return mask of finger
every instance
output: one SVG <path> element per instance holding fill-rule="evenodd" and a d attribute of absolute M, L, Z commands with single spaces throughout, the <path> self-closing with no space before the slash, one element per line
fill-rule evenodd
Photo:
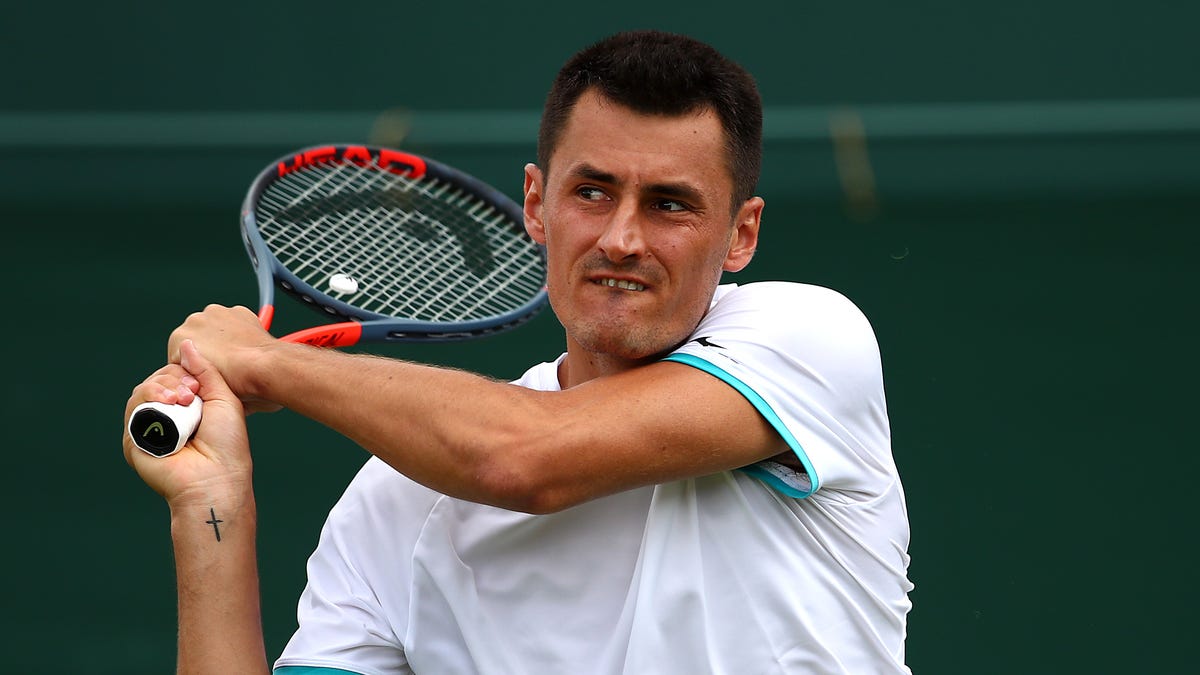
<path fill-rule="evenodd" d="M 238 467 L 249 468 L 250 461 L 245 422 L 246 413 L 241 401 L 228 386 L 217 367 L 202 354 L 193 340 L 184 340 L 180 346 L 181 365 L 200 383 L 199 396 L 204 402 L 204 414 L 196 431 L 193 447 L 203 455 L 215 459 L 230 470 Z"/>
<path fill-rule="evenodd" d="M 161 368 L 133 389 L 129 401 L 127 411 L 144 402 L 153 401 L 171 404 L 188 405 L 199 391 L 199 381 L 176 364 Z"/>
<path fill-rule="evenodd" d="M 219 372 L 215 367 L 198 349 L 194 341 L 187 339 L 180 344 L 180 364 L 197 386 L 196 392 L 205 400 L 231 399 L 237 399 Z"/>
<path fill-rule="evenodd" d="M 209 319 L 214 313 L 223 308 L 219 305 L 211 304 L 199 312 L 194 312 L 185 318 L 184 322 L 173 331 L 168 338 L 168 363 L 179 364 L 181 359 L 181 344 L 202 329 L 208 323 Z"/>

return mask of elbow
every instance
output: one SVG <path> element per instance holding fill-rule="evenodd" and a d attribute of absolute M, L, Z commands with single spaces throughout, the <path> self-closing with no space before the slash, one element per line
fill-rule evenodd
<path fill-rule="evenodd" d="M 487 459 L 478 463 L 472 481 L 479 490 L 478 501 L 508 510 L 540 515 L 558 512 L 585 501 L 570 484 L 562 479 L 561 467 L 538 452 L 530 450 L 531 445 L 524 444 L 489 454 Z"/>

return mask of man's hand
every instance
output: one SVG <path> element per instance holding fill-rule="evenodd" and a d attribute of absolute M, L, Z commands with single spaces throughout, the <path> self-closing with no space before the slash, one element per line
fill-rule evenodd
<path fill-rule="evenodd" d="M 133 390 L 125 411 L 125 429 L 134 407 L 147 401 L 187 405 L 198 395 L 203 401 L 203 417 L 194 437 L 176 454 L 161 458 L 153 457 L 136 448 L 127 432 L 123 438 L 124 454 L 127 461 L 147 484 L 162 496 L 174 508 L 194 503 L 210 503 L 219 495 L 243 495 L 251 490 L 252 465 L 242 403 L 231 391 L 214 365 L 200 354 L 193 342 L 184 339 L 179 346 L 179 364 L 170 364 L 158 370 Z"/>
<path fill-rule="evenodd" d="M 227 386 L 241 401 L 247 412 L 272 412 L 280 409 L 279 405 L 259 397 L 248 374 L 257 349 L 277 343 L 277 339 L 263 328 L 256 314 L 246 306 L 228 307 L 213 304 L 187 318 L 184 323 L 173 331 L 168 342 L 168 362 L 174 364 L 181 363 L 181 345 L 189 339 L 204 350 L 205 357 L 219 371 Z"/>

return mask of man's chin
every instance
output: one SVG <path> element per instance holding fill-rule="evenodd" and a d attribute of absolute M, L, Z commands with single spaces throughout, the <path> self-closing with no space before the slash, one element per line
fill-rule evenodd
<path fill-rule="evenodd" d="M 633 362 L 646 362 L 655 360 L 674 348 L 682 339 L 676 340 L 657 334 L 614 326 L 606 326 L 603 330 L 583 331 L 575 340 L 587 351 L 612 359 Z"/>

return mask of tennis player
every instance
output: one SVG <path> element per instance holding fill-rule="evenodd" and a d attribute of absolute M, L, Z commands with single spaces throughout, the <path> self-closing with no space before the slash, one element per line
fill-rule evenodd
<path fill-rule="evenodd" d="M 545 103 L 536 164 L 524 167 L 524 211 L 528 233 L 549 249 L 549 299 L 566 333 L 566 352 L 507 384 L 461 371 L 283 343 L 264 332 L 251 309 L 212 306 L 192 316 L 169 338 L 170 363 L 134 389 L 128 404 L 205 400 L 205 418 L 191 444 L 171 458 L 154 459 L 125 444 L 126 459 L 170 505 L 179 590 L 179 665 L 181 672 L 244 673 L 269 671 L 261 630 L 254 542 L 256 522 L 245 412 L 286 406 L 346 434 L 373 454 L 332 510 L 308 566 L 308 583 L 299 602 L 299 629 L 273 666 L 279 675 L 322 673 L 687 673 L 903 673 L 910 583 L 907 577 L 909 529 L 902 486 L 893 460 L 878 345 L 866 317 L 836 291 L 787 281 L 721 285 L 722 273 L 744 269 L 757 248 L 764 202 L 754 195 L 761 157 L 761 100 L 751 76 L 708 46 L 677 34 L 637 32 L 614 35 L 580 52 L 562 68 Z"/>

